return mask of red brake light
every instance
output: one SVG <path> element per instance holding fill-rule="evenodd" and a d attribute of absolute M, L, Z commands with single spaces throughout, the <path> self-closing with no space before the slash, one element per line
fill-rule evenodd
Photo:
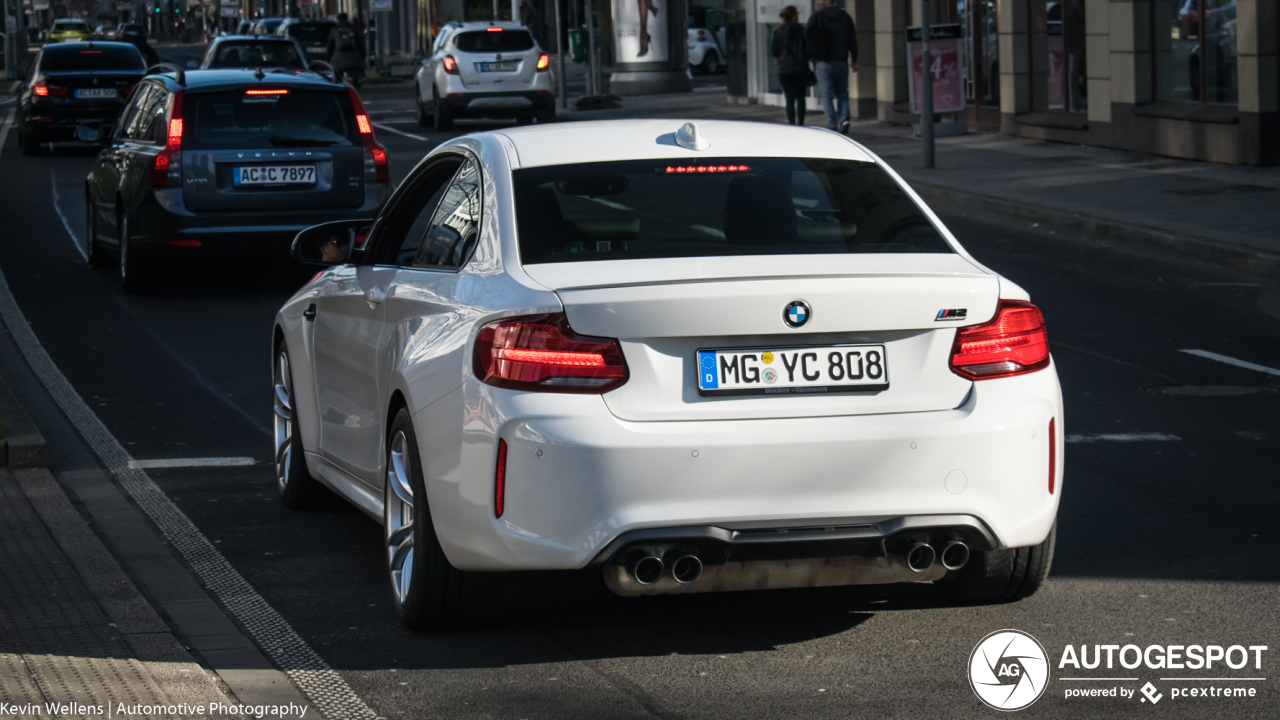
<path fill-rule="evenodd" d="M 707 35 L 705 30 L 699 30 L 696 37 L 698 42 L 707 42 Z"/>
<path fill-rule="evenodd" d="M 278 96 L 287 95 L 289 91 L 288 89 L 247 89 L 245 92 L 247 96 Z"/>
<path fill-rule="evenodd" d="M 495 489 L 494 504 L 495 516 L 500 518 L 504 514 L 505 496 L 505 481 L 507 450 L 507 445 L 503 439 L 499 439 L 496 462 L 495 477 Z"/>
<path fill-rule="evenodd" d="M 994 319 L 986 323 L 958 329 L 953 346 L 950 363 L 953 372 L 971 380 L 978 380 L 1017 375 L 1035 371 L 1049 366 L 1049 353 L 1046 330 L 1041 310 L 1027 302 L 1004 300 L 999 303 Z"/>
<path fill-rule="evenodd" d="M 152 187 L 181 186 L 181 146 L 184 129 L 183 114 L 183 91 L 179 91 L 174 94 L 165 147 L 155 157 L 150 180 Z"/>
<path fill-rule="evenodd" d="M 83 50 L 79 52 L 81 53 L 79 54 L 102 54 L 102 50 Z"/>
<path fill-rule="evenodd" d="M 38 83 L 32 86 L 33 94 L 37 96 L 49 96 L 49 90 L 47 86 L 43 83 Z"/>
<path fill-rule="evenodd" d="M 1048 428 L 1049 456 L 1049 466 L 1048 489 L 1049 494 L 1053 495 L 1055 491 L 1056 471 L 1056 451 L 1055 428 L 1055 419 L 1051 417 Z"/>
<path fill-rule="evenodd" d="M 537 62 L 536 69 L 539 71 L 546 71 L 549 67 L 549 55 L 545 53 L 539 55 Z"/>
<path fill-rule="evenodd" d="M 499 27 L 490 27 L 486 29 L 489 32 L 502 32 L 503 28 Z"/>
<path fill-rule="evenodd" d="M 488 323 L 479 331 L 474 354 L 474 372 L 479 379 L 488 384 L 509 389 L 548 392 L 600 394 L 615 389 L 627 381 L 629 373 L 617 339 L 582 336 L 573 332 L 563 313 L 556 314 L 511 318 Z"/>
<path fill-rule="evenodd" d="M 68 91 L 67 88 L 52 85 L 48 85 L 45 81 L 40 81 L 32 86 L 33 94 L 40 97 L 61 97 L 66 95 Z"/>
<path fill-rule="evenodd" d="M 359 132 L 363 135 L 372 134 L 372 127 L 368 118 L 364 113 L 359 113 L 356 117 Z"/>
<path fill-rule="evenodd" d="M 746 172 L 750 170 L 750 167 L 745 165 L 720 165 L 716 166 L 668 166 L 664 169 L 666 174 L 709 173 L 740 172 Z"/>
<path fill-rule="evenodd" d="M 459 74 L 457 61 L 451 55 L 447 55 L 443 58 L 442 63 L 446 73 L 455 75 Z"/>
<path fill-rule="evenodd" d="M 389 166 L 385 150 L 380 146 L 376 146 L 371 149 L 375 166 L 376 178 L 376 182 L 389 182 Z"/>

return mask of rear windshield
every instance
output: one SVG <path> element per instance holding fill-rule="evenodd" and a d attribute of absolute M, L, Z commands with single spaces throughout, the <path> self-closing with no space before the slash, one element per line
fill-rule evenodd
<path fill-rule="evenodd" d="M 492 32 L 485 31 L 465 32 L 458 35 L 456 39 L 456 46 L 460 51 L 477 53 L 496 52 L 513 52 L 530 50 L 535 46 L 532 37 L 527 31 L 515 31 L 505 30 Z"/>
<path fill-rule="evenodd" d="M 313 23 L 298 23 L 289 25 L 287 31 L 290 36 L 304 43 L 323 43 L 327 41 L 332 30 L 336 25 L 333 23 L 315 22 Z"/>
<path fill-rule="evenodd" d="M 947 253 L 954 252 L 921 210 L 885 171 L 874 163 L 842 160 L 782 158 L 709 158 L 704 160 L 634 161 L 551 166 L 513 171 L 521 261 L 526 264 L 623 259 L 723 256 L 868 253 Z"/>
<path fill-rule="evenodd" d="M 240 68 L 275 67 L 306 68 L 298 53 L 295 45 L 287 41 L 238 41 L 220 43 L 216 48 L 210 62 L 209 68 Z"/>
<path fill-rule="evenodd" d="M 88 71 L 134 71 L 141 72 L 145 70 L 144 60 L 139 51 L 131 45 L 95 43 L 91 49 L 88 45 L 63 46 L 57 45 L 48 46 L 43 49 L 40 70 L 44 72 Z"/>
<path fill-rule="evenodd" d="M 75 30 L 88 31 L 88 26 L 84 21 L 68 20 L 55 21 L 53 28 L 54 31 L 70 31 Z"/>
<path fill-rule="evenodd" d="M 291 88 L 279 95 L 249 95 L 248 92 L 270 92 L 275 89 L 264 86 L 218 93 L 187 95 L 183 110 L 184 120 L 189 123 L 183 137 L 183 149 L 233 149 L 298 148 L 349 146 L 361 143 L 354 121 L 354 110 L 348 93 L 310 91 Z"/>

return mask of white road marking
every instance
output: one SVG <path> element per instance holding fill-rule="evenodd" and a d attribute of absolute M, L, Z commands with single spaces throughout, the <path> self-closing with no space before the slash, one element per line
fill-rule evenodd
<path fill-rule="evenodd" d="M 414 134 L 405 132 L 391 127 L 381 122 L 373 122 L 372 125 L 377 128 L 399 135 L 426 142 L 430 142 L 429 138 Z"/>
<path fill-rule="evenodd" d="M 1280 369 L 1276 369 L 1223 355 L 1203 350 L 1195 349 L 1182 349 L 1181 352 L 1197 356 L 1235 366 L 1268 374 L 1275 376 L 1280 376 Z"/>
<path fill-rule="evenodd" d="M 256 462 L 253 458 L 245 457 L 204 457 L 202 458 L 183 458 L 136 460 L 130 460 L 128 466 L 131 469 L 188 468 L 205 467 L 235 467 L 252 466 Z"/>
<path fill-rule="evenodd" d="M 0 317 L 31 368 L 69 420 L 133 500 L 144 511 L 212 593 L 242 625 L 324 717 L 374 720 L 377 716 L 269 603 L 257 592 L 143 470 L 129 467 L 133 458 L 77 393 L 39 342 L 12 295 L 4 275 L 0 271 Z"/>
<path fill-rule="evenodd" d="M 16 111 L 12 113 L 8 113 L 3 125 L 0 125 L 0 149 L 2 149 L 4 145 L 13 120 L 16 115 Z"/>
<path fill-rule="evenodd" d="M 16 101 L 16 97 L 11 97 L 0 99 L 0 105 L 5 105 Z"/>
<path fill-rule="evenodd" d="M 81 256 L 87 263 L 87 255 L 85 250 L 80 241 L 72 230 L 67 218 L 60 207 L 60 195 L 57 188 L 56 178 L 53 169 L 53 165 L 50 165 L 50 175 L 53 206 L 74 246 Z"/>
<path fill-rule="evenodd" d="M 1067 435 L 1065 439 L 1066 443 L 1122 442 L 1178 441 L 1182 439 L 1175 435 L 1159 433 L 1119 433 L 1117 434 Z"/>

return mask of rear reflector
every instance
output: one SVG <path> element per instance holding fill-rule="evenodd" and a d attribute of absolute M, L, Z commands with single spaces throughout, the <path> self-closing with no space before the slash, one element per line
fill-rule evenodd
<path fill-rule="evenodd" d="M 1049 424 L 1048 431 L 1049 453 L 1049 464 L 1048 491 L 1051 495 L 1055 493 L 1056 470 L 1056 451 L 1055 428 L 1055 419 L 1051 418 Z"/>
<path fill-rule="evenodd" d="M 1032 372 L 1048 366 L 1050 359 L 1045 326 L 1041 311 L 1034 305 L 1021 301 L 1001 300 L 994 318 L 987 323 L 958 329 L 953 346 L 950 363 L 953 372 L 971 380 L 978 380 L 1012 376 Z"/>
<path fill-rule="evenodd" d="M 497 454 L 495 476 L 495 487 L 494 504 L 495 516 L 500 518 L 504 514 L 505 496 L 505 482 L 507 451 L 507 445 L 503 439 L 499 439 Z"/>
<path fill-rule="evenodd" d="M 629 373 L 617 339 L 581 336 L 572 331 L 563 312 L 549 315 L 527 316 L 496 321 L 482 326 L 476 341 L 473 369 L 478 379 L 493 386 L 526 391 L 589 394 L 601 394 L 619 387 L 627 381 Z"/>

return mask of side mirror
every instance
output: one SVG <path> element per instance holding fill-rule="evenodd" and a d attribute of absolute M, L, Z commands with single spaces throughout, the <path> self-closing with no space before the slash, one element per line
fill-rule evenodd
<path fill-rule="evenodd" d="M 291 247 L 291 256 L 300 263 L 329 266 L 347 263 L 355 249 L 364 241 L 372 225 L 370 220 L 346 220 L 326 223 L 305 229 L 296 236 Z"/>
<path fill-rule="evenodd" d="M 193 60 L 186 63 L 186 69 L 195 69 L 198 67 L 198 63 Z"/>
<path fill-rule="evenodd" d="M 79 125 L 75 131 L 75 139 L 84 143 L 97 143 L 101 142 L 103 135 L 101 127 L 94 125 Z"/>
<path fill-rule="evenodd" d="M 414 61 L 423 61 L 426 57 L 424 52 L 421 50 L 416 50 L 412 57 Z"/>

